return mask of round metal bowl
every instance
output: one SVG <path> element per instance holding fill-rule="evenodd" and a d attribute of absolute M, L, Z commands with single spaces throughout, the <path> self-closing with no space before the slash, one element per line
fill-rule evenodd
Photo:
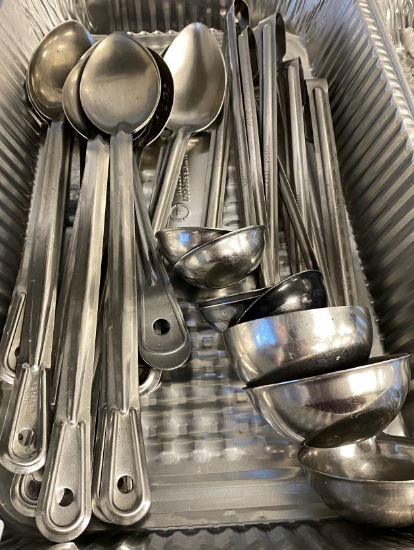
<path fill-rule="evenodd" d="M 322 275 L 319 271 L 313 270 L 308 270 L 293 275 L 287 278 L 266 290 L 252 303 L 241 314 L 236 324 L 242 323 L 262 318 L 289 312 L 313 309 L 327 307 L 327 301 L 326 291 L 322 281 Z"/>
<path fill-rule="evenodd" d="M 257 412 L 278 432 L 292 442 L 304 442 L 307 446 L 328 448 L 351 444 L 375 436 L 386 428 L 399 412 L 407 394 L 410 377 L 410 355 L 404 354 L 371 359 L 368 365 L 327 374 L 283 383 L 245 389 Z"/>
<path fill-rule="evenodd" d="M 174 265 L 174 269 L 188 282 L 198 287 L 215 289 L 224 288 L 238 283 L 257 268 L 260 263 L 264 245 L 264 227 L 257 225 L 242 228 L 221 236 L 195 248 L 186 254 Z"/>
<path fill-rule="evenodd" d="M 268 289 L 262 288 L 250 291 L 224 296 L 203 301 L 199 303 L 197 308 L 211 327 L 221 333 L 236 323 L 240 316 L 246 309 L 251 304 Z"/>
<path fill-rule="evenodd" d="M 382 435 L 362 443 L 329 449 L 301 448 L 298 456 L 304 468 L 310 484 L 332 510 L 343 517 L 354 522 L 369 524 L 381 527 L 402 527 L 414 524 L 414 440 L 395 436 Z"/>
<path fill-rule="evenodd" d="M 246 385 L 251 386 L 275 383 L 306 377 L 365 364 L 369 357 L 372 344 L 372 327 L 368 309 L 360 306 L 339 306 L 286 313 L 235 325 L 223 333 L 226 347 L 232 365 L 239 377 Z"/>
<path fill-rule="evenodd" d="M 158 231 L 155 235 L 159 242 L 162 253 L 171 265 L 175 265 L 175 263 L 181 259 L 181 257 L 195 248 L 212 240 L 222 235 L 229 233 L 229 231 L 224 229 L 215 229 L 196 227 L 185 227 L 183 228 L 175 228 Z"/>

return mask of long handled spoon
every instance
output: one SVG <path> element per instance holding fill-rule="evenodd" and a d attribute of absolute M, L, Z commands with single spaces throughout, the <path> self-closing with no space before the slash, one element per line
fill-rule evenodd
<path fill-rule="evenodd" d="M 51 361 L 51 348 L 56 296 L 56 289 L 63 222 L 63 213 L 67 183 L 70 139 L 65 123 L 62 102 L 62 88 L 67 76 L 82 55 L 93 42 L 91 35 L 81 24 L 74 21 L 67 21 L 57 27 L 43 39 L 33 54 L 28 71 L 27 84 L 30 98 L 37 110 L 51 122 L 48 132 L 45 168 L 37 224 L 29 271 L 28 284 L 23 306 L 19 303 L 20 315 L 24 315 L 23 322 L 18 321 L 17 326 L 21 326 L 20 346 L 16 375 L 9 407 L 6 414 L 0 444 L 0 459 L 5 468 L 18 473 L 29 473 L 37 470 L 45 463 L 49 425 L 48 412 L 49 408 L 47 375 Z"/>

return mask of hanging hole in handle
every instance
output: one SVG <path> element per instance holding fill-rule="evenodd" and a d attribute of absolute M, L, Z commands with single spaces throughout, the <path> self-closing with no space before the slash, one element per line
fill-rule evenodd
<path fill-rule="evenodd" d="M 57 501 L 60 506 L 65 507 L 66 507 L 73 503 L 74 497 L 72 490 L 68 488 L 64 488 L 59 491 L 57 495 Z"/>
<path fill-rule="evenodd" d="M 158 335 L 164 335 L 168 333 L 170 329 L 170 323 L 165 319 L 157 319 L 153 324 L 153 328 L 154 332 Z"/>
<path fill-rule="evenodd" d="M 17 437 L 19 443 L 24 447 L 28 447 L 34 444 L 35 440 L 35 434 L 33 430 L 27 428 L 20 431 Z"/>
<path fill-rule="evenodd" d="M 126 494 L 130 493 L 133 489 L 134 485 L 133 480 L 130 476 L 126 475 L 125 475 L 118 479 L 117 485 L 118 489 L 121 493 Z"/>
<path fill-rule="evenodd" d="M 26 492 L 29 498 L 34 501 L 37 501 L 39 497 L 41 486 L 41 482 L 33 479 L 31 479 L 28 483 L 26 488 Z"/>
<path fill-rule="evenodd" d="M 14 354 L 16 358 L 17 360 L 20 354 L 20 346 L 19 346 L 14 350 Z"/>

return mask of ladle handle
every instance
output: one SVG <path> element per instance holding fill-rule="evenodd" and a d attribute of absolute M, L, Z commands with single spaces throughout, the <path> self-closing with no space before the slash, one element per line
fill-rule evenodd
<path fill-rule="evenodd" d="M 326 193 L 329 216 L 328 230 L 330 230 L 333 247 L 331 255 L 331 264 L 340 285 L 341 302 L 345 305 L 354 305 L 357 301 L 357 295 L 355 275 L 346 217 L 345 207 L 342 193 L 339 170 L 336 157 L 334 134 L 328 95 L 328 86 L 326 81 L 321 79 L 307 80 L 314 140 L 317 153 L 316 158 L 319 165 L 319 170 L 322 175 Z"/>
<path fill-rule="evenodd" d="M 150 221 L 137 165 L 135 163 L 134 170 L 135 207 L 137 222 L 137 233 L 139 244 L 139 251 L 137 259 L 137 275 L 139 302 L 138 340 L 140 353 L 142 357 L 150 366 L 164 370 L 170 370 L 179 367 L 188 359 L 191 349 L 190 337 L 180 308 L 162 259 L 159 253 L 156 239 Z"/>
<path fill-rule="evenodd" d="M 160 189 L 158 199 L 156 203 L 152 221 L 152 225 L 154 234 L 167 226 L 171 211 L 171 207 L 174 195 L 181 168 L 191 134 L 191 133 L 185 126 L 176 132 L 169 154 L 165 170 L 165 174 Z"/>
<path fill-rule="evenodd" d="M 234 138 L 236 142 L 236 149 L 238 168 L 238 174 L 240 182 L 240 189 L 242 212 L 243 223 L 248 226 L 256 224 L 256 217 L 253 208 L 254 201 L 250 184 L 249 151 L 248 153 L 245 119 L 243 108 L 243 102 L 238 65 L 238 57 L 236 27 L 234 11 L 232 6 L 226 14 L 225 40 L 227 40 L 227 49 L 225 57 L 226 70 L 230 78 L 231 85 L 230 90 L 231 94 Z"/>
<path fill-rule="evenodd" d="M 264 226 L 265 230 L 264 232 L 265 244 L 260 266 L 262 285 L 265 287 L 272 286 L 275 282 L 274 265 L 275 263 L 274 252 L 271 248 L 269 221 L 266 210 L 265 191 L 263 178 L 256 104 L 255 98 L 249 47 L 249 34 L 253 31 L 248 27 L 238 36 L 238 42 L 243 101 L 247 133 L 247 140 L 249 149 L 250 169 L 250 184 L 252 188 L 257 223 Z"/>
<path fill-rule="evenodd" d="M 229 90 L 227 85 L 227 88 L 221 112 L 219 116 L 214 145 L 213 164 L 210 182 L 210 187 L 208 195 L 208 201 L 206 211 L 205 226 L 212 228 L 219 227 L 218 222 L 218 218 L 219 214 L 221 193 L 224 176 L 227 172 L 229 148 L 227 146 L 227 142 L 229 138 L 230 125 L 229 124 L 229 111 L 230 105 Z"/>
<path fill-rule="evenodd" d="M 304 261 L 307 269 L 319 269 L 315 254 L 303 223 L 297 203 L 290 185 L 284 168 L 279 157 L 278 159 L 279 185 L 282 197 L 285 205 L 303 256 Z"/>
<path fill-rule="evenodd" d="M 46 389 L 48 385 L 47 374 L 51 364 L 51 353 L 54 324 L 58 273 L 68 173 L 68 165 L 70 138 L 71 134 L 63 121 L 53 122 L 48 130 L 47 147 L 44 153 L 46 157 L 37 227 L 30 262 L 27 292 L 16 375 L 0 441 L 0 460 L 7 469 L 16 473 L 29 473 L 37 470 L 45 464 L 49 424 L 48 418 L 50 406 Z"/>
<path fill-rule="evenodd" d="M 59 540 L 71 540 L 79 535 L 86 526 L 91 514 L 91 473 L 91 398 L 94 369 L 94 342 L 96 336 L 104 229 L 109 156 L 109 146 L 100 136 L 88 142 L 84 174 L 73 232 L 73 242 L 67 264 L 72 267 L 72 277 L 68 282 L 69 287 L 63 297 L 66 310 L 62 312 L 65 328 L 61 335 L 60 355 L 58 359 L 61 368 L 56 412 L 38 507 L 39 517 L 39 528 L 52 537 L 59 536 Z M 58 501 L 63 482 L 68 497 L 75 504 Z M 65 460 L 69 473 L 66 479 L 60 472 L 65 472 Z M 70 468 L 79 470 L 77 474 L 72 472 Z"/>

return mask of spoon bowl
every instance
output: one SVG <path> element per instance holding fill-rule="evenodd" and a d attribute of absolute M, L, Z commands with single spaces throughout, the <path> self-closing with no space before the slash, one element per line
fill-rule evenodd
<path fill-rule="evenodd" d="M 264 226 L 249 226 L 226 234 L 197 247 L 186 254 L 174 265 L 174 269 L 188 282 L 198 287 L 216 289 L 230 286 L 239 282 L 256 269 L 260 262 L 264 246 Z"/>
<path fill-rule="evenodd" d="M 308 447 L 331 448 L 358 442 L 374 436 L 383 431 L 398 414 L 407 394 L 410 377 L 410 355 L 404 354 L 371 359 L 368 365 L 303 379 L 252 388 L 245 388 L 246 393 L 261 416 L 269 423 L 272 428 L 292 442 L 304 442 Z"/>
<path fill-rule="evenodd" d="M 159 245 L 164 256 L 173 267 L 186 253 L 199 246 L 211 241 L 216 238 L 229 233 L 229 231 L 224 229 L 220 229 L 196 227 L 181 227 L 183 228 L 165 229 L 160 231 L 155 235 L 159 241 Z"/>
<path fill-rule="evenodd" d="M 26 81 L 26 85 L 29 97 L 37 111 L 44 117 L 53 121 L 61 118 L 63 114 L 62 99 L 62 91 L 66 78 L 77 63 L 82 54 L 89 49 L 93 41 L 91 35 L 83 25 L 76 21 L 70 20 L 62 23 L 54 28 L 40 43 L 36 49 L 30 61 Z"/>
<path fill-rule="evenodd" d="M 80 86 L 80 96 L 83 108 L 87 116 L 96 127 L 107 134 L 114 135 L 120 132 L 132 134 L 145 126 L 153 115 L 159 102 L 161 92 L 160 77 L 157 65 L 153 58 L 145 47 L 122 32 L 115 32 L 98 43 L 87 63 L 84 70 Z M 133 72 L 129 69 L 134 66 Z"/>
<path fill-rule="evenodd" d="M 275 315 L 284 313 L 327 307 L 327 298 L 325 289 L 322 282 L 322 275 L 319 271 L 313 270 L 309 270 L 291 276 L 265 291 L 252 303 L 245 310 L 240 316 L 236 324 L 242 323 Z"/>
<path fill-rule="evenodd" d="M 232 366 L 240 378 L 246 385 L 253 386 L 275 383 L 327 373 L 333 371 L 362 365 L 369 359 L 372 343 L 372 326 L 368 309 L 360 306 L 341 306 L 291 312 L 242 323 L 227 329 L 224 333 L 224 340 Z"/>

